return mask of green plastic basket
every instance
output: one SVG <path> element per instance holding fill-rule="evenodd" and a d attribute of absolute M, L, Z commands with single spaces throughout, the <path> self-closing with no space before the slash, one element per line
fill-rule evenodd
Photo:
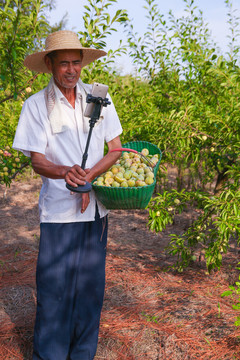
<path fill-rule="evenodd" d="M 130 187 L 126 188 L 122 187 L 117 188 L 94 185 L 92 182 L 92 187 L 96 195 L 98 200 L 108 209 L 145 209 L 149 202 L 152 196 L 156 183 L 156 177 L 161 160 L 162 156 L 161 150 L 155 145 L 149 142 L 145 141 L 137 141 L 133 142 L 129 142 L 121 146 L 124 148 L 127 148 L 135 150 L 139 152 L 144 148 L 148 149 L 150 155 L 159 154 L 159 160 L 154 168 L 154 175 L 155 175 L 153 184 L 141 187 Z"/>

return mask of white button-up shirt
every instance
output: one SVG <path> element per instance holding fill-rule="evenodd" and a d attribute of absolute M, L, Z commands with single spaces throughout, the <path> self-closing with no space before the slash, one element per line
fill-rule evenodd
<path fill-rule="evenodd" d="M 81 165 L 87 139 L 88 133 L 83 131 L 83 116 L 81 96 L 85 96 L 77 85 L 75 107 L 74 109 L 57 87 L 56 95 L 60 99 L 62 111 L 65 111 L 68 121 L 68 126 L 67 130 L 53 135 L 48 117 L 44 95 L 44 89 L 28 98 L 24 103 L 13 143 L 13 148 L 22 152 L 29 157 L 31 152 L 37 152 L 45 155 L 48 160 L 58 165 L 73 166 L 75 163 Z M 95 217 L 96 199 L 94 191 L 90 191 L 90 202 L 85 212 L 81 214 L 81 194 L 77 193 L 71 195 L 69 190 L 66 187 L 65 179 L 52 179 L 41 176 L 43 182 L 39 198 L 39 204 L 40 222 L 62 223 L 90 221 L 93 221 Z M 114 106 L 109 95 L 106 95 L 112 104 L 103 108 L 101 113 L 102 121 L 94 126 L 88 151 L 88 156 L 86 168 L 92 168 L 104 155 L 104 141 L 109 142 L 122 133 L 122 128 Z M 97 201 L 100 215 L 101 218 L 107 214 L 107 210 L 101 203 Z"/>

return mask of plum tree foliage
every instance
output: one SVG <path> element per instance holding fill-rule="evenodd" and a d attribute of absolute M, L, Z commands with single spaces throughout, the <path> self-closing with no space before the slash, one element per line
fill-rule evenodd
<path fill-rule="evenodd" d="M 43 75 L 34 75 L 23 67 L 23 61 L 26 54 L 42 46 L 42 39 L 51 29 L 45 20 L 44 11 L 48 8 L 52 7 L 53 2 L 48 3 L 45 1 L 14 0 L 1 2 L 0 13 L 0 49 L 1 63 L 0 86 L 0 105 L 1 109 L 0 128 L 1 135 L 0 140 L 0 181 L 8 186 L 12 179 L 25 167 L 29 164 L 29 160 L 20 153 L 19 154 L 11 148 L 13 138 L 23 102 L 32 92 L 38 90 L 47 81 Z"/>
<path fill-rule="evenodd" d="M 223 55 L 211 38 L 211 34 L 201 12 L 195 5 L 193 0 L 185 0 L 185 14 L 177 19 L 170 10 L 167 19 L 161 14 L 156 0 L 146 0 L 146 6 L 149 22 L 146 33 L 140 37 L 134 33 L 132 24 L 128 25 L 128 38 L 131 56 L 143 80 L 140 85 L 126 90 L 131 100 L 130 105 L 123 109 L 125 132 L 136 140 L 143 138 L 158 145 L 163 152 L 163 163 L 177 168 L 176 189 L 170 189 L 163 177 L 167 174 L 162 169 L 159 181 L 161 192 L 152 198 L 149 208 L 149 228 L 157 232 L 163 230 L 167 224 L 174 222 L 174 216 L 190 205 L 199 211 L 199 216 L 182 235 L 172 235 L 169 247 L 169 252 L 178 256 L 177 266 L 180 271 L 192 261 L 196 247 L 201 248 L 205 256 L 208 269 L 219 268 L 222 260 L 222 253 L 227 252 L 231 240 L 239 242 L 240 226 L 240 194 L 239 190 L 240 150 L 240 115 L 239 111 L 240 79 L 240 71 L 238 62 L 239 48 L 236 43 L 238 19 L 230 1 L 225 1 L 230 29 L 229 53 Z"/>
<path fill-rule="evenodd" d="M 142 80 L 131 79 L 132 86 L 125 88 L 123 99 L 129 97 L 124 109 L 120 107 L 124 118 L 125 134 L 136 140 L 143 138 L 158 145 L 163 152 L 163 167 L 159 174 L 159 192 L 152 199 L 149 205 L 149 228 L 156 232 L 162 231 L 168 224 L 174 223 L 174 217 L 188 207 L 193 207 L 196 215 L 187 229 L 180 235 L 175 234 L 171 236 L 168 251 L 177 256 L 176 268 L 181 272 L 196 256 L 196 249 L 205 255 L 206 265 L 209 271 L 222 265 L 222 254 L 227 252 L 231 242 L 239 245 L 240 223 L 240 103 L 239 33 L 239 20 L 230 0 L 225 0 L 229 29 L 229 45 L 227 54 L 223 54 L 211 38 L 211 34 L 201 12 L 195 5 L 194 0 L 185 0 L 185 14 L 177 19 L 170 10 L 167 20 L 160 12 L 157 1 L 153 0 L 146 0 L 146 9 L 149 22 L 146 33 L 140 37 L 135 33 L 132 24 L 128 25 L 128 34 L 130 53 Z M 176 185 L 172 187 L 167 183 L 167 168 L 172 166 L 177 170 Z M 240 282 L 226 294 L 240 293 Z M 239 309 L 239 300 L 234 308 Z M 240 325 L 239 316 L 236 325 Z"/>

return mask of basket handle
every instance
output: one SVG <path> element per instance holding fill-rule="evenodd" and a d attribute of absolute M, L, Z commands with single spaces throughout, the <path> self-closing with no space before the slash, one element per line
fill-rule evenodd
<path fill-rule="evenodd" d="M 111 150 L 108 152 L 121 151 L 127 151 L 132 152 L 138 154 L 142 157 L 143 157 L 146 162 L 149 163 L 149 164 L 153 169 L 156 165 L 151 162 L 151 160 L 150 160 L 145 156 L 136 150 L 128 148 L 116 148 Z"/>
<path fill-rule="evenodd" d="M 111 150 L 110 151 L 110 152 L 119 151 L 128 151 L 139 154 L 139 152 L 133 149 L 127 148 L 116 148 Z"/>

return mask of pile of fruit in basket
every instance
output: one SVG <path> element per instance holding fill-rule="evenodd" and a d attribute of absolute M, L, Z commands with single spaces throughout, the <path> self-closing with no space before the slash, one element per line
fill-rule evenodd
<path fill-rule="evenodd" d="M 137 151 L 133 152 L 123 151 L 120 158 L 109 170 L 102 174 L 95 180 L 93 184 L 98 186 L 115 187 L 140 187 L 149 185 L 153 184 L 154 180 L 154 173 L 153 169 L 159 160 L 159 154 L 150 155 L 148 149 L 144 148 L 139 154 Z"/>

